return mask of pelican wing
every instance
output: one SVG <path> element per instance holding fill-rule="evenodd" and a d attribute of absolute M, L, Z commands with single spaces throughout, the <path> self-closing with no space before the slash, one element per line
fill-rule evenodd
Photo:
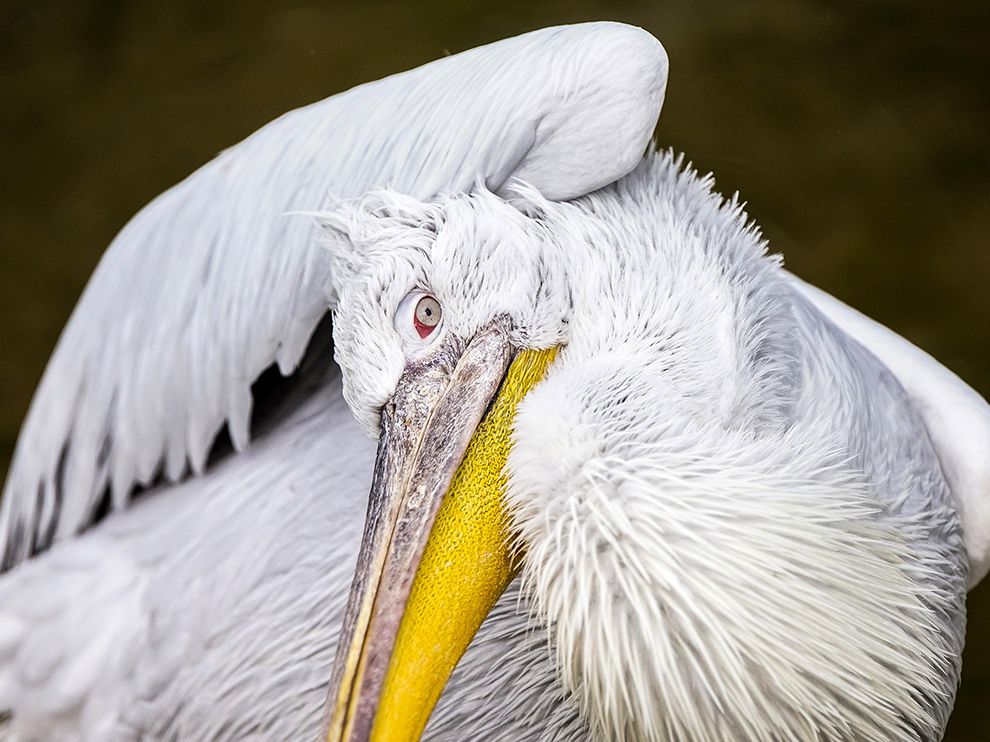
<path fill-rule="evenodd" d="M 817 288 L 795 278 L 793 283 L 826 317 L 874 354 L 891 371 L 915 402 L 925 422 L 951 490 L 958 503 L 963 527 L 963 536 L 970 563 L 969 586 L 973 586 L 982 579 L 990 568 L 990 434 L 990 405 L 974 390 L 952 372 L 929 355 L 892 331 Z"/>
<path fill-rule="evenodd" d="M 382 185 L 425 199 L 444 189 L 469 189 L 480 182 L 496 192 L 514 178 L 530 182 L 550 198 L 569 200 L 626 175 L 639 162 L 655 126 L 666 83 L 667 61 L 661 45 L 646 32 L 620 24 L 598 23 L 545 29 L 459 54 L 349 91 L 282 116 L 221 155 L 141 210 L 113 241 L 91 279 L 50 360 L 19 439 L 0 510 L 0 568 L 5 568 L 92 523 L 107 493 L 112 510 L 125 507 L 133 491 L 161 474 L 171 481 L 204 469 L 211 443 L 225 423 L 237 450 L 248 445 L 253 381 L 274 362 L 284 374 L 296 367 L 315 326 L 328 309 L 328 266 L 311 220 L 289 213 L 323 208 L 333 199 L 355 196 Z"/>

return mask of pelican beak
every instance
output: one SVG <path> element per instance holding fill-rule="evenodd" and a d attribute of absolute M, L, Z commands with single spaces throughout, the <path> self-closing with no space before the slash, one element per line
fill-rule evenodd
<path fill-rule="evenodd" d="M 448 347 L 424 365 L 407 367 L 382 415 L 381 433 L 364 534 L 335 661 L 325 720 L 329 742 L 411 742 L 418 740 L 453 669 L 493 605 L 515 575 L 507 517 L 503 502 L 504 470 L 516 406 L 545 373 L 556 351 L 513 351 L 504 321 L 497 321 L 478 333 L 459 356 Z"/>

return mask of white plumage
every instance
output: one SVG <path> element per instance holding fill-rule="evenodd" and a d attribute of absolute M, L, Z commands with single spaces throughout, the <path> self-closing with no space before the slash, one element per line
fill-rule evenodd
<path fill-rule="evenodd" d="M 52 357 L 19 440 L 0 511 L 0 549 L 8 566 L 55 539 L 69 537 L 90 523 L 109 482 L 115 510 L 126 505 L 133 485 L 146 485 L 160 472 L 175 481 L 189 468 L 201 473 L 216 432 L 226 423 L 235 447 L 242 450 L 249 439 L 250 384 L 274 361 L 285 374 L 297 365 L 316 324 L 328 309 L 328 264 L 311 221 L 286 215 L 325 207 L 332 199 L 358 196 L 372 187 L 386 186 L 425 199 L 444 189 L 465 190 L 479 182 L 497 191 L 512 177 L 526 179 L 551 198 L 570 198 L 606 184 L 632 169 L 644 151 L 659 114 L 666 77 L 666 58 L 658 42 L 645 32 L 611 23 L 543 30 L 470 51 L 358 88 L 287 114 L 232 148 L 148 205 L 120 232 L 95 272 Z"/>
<path fill-rule="evenodd" d="M 782 271 L 742 212 L 669 154 L 642 156 L 662 101 L 667 58 L 645 32 L 610 23 L 536 31 L 360 88 L 283 117 L 152 203 L 114 241 L 66 329 L 23 430 L 4 495 L 0 535 L 7 573 L 0 580 L 0 707 L 13 713 L 9 731 L 20 739 L 283 739 L 316 735 L 359 535 L 374 454 L 372 433 L 410 353 L 393 326 L 396 306 L 411 289 L 427 288 L 444 306 L 444 336 L 465 341 L 495 316 L 509 317 L 519 347 L 565 346 L 544 382 L 525 399 L 517 419 L 507 495 L 526 551 L 522 579 L 504 595 L 452 677 L 426 733 L 430 739 L 933 739 L 945 726 L 958 678 L 967 579 L 978 580 L 987 568 L 986 468 L 973 441 L 990 440 L 990 411 L 980 397 L 923 352 Z M 310 350 L 290 385 L 252 419 L 250 384 L 273 361 L 286 373 L 296 368 L 312 335 Z M 226 421 L 237 453 L 207 462 L 211 441 Z M 82 536 L 109 485 L 112 514 Z M 160 474 L 163 482 L 130 504 L 132 489 Z M 333 309 L 335 366 L 329 363 L 327 309 Z M 326 218 L 283 215 L 324 209 Z"/>

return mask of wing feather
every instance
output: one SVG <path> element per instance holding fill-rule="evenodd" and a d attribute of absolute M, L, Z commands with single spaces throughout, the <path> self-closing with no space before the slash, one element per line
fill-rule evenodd
<path fill-rule="evenodd" d="M 512 177 L 529 181 L 550 198 L 567 199 L 587 193 L 628 173 L 641 158 L 657 120 L 666 82 L 667 60 L 661 45 L 645 31 L 620 24 L 599 23 L 545 29 L 459 54 L 349 91 L 282 116 L 221 155 L 143 208 L 112 242 L 84 292 L 50 360 L 19 438 L 0 509 L 0 568 L 6 568 L 91 524 L 108 487 L 115 510 L 126 506 L 136 486 L 145 486 L 161 473 L 171 481 L 204 469 L 212 441 L 225 423 L 237 450 L 248 445 L 252 382 L 273 362 L 286 374 L 296 366 L 317 323 L 329 306 L 328 267 L 310 220 L 286 213 L 324 208 L 332 198 L 354 197 L 373 187 L 387 186 L 424 199 L 443 189 L 467 190 L 480 182 L 497 191 Z"/>
<path fill-rule="evenodd" d="M 990 570 L 990 434 L 990 405 L 973 389 L 937 360 L 892 331 L 817 288 L 792 276 L 795 287 L 830 320 L 867 349 L 889 368 L 916 404 L 930 435 L 952 493 L 958 505 L 963 528 L 963 537 L 970 563 L 969 587 L 975 586 Z"/>

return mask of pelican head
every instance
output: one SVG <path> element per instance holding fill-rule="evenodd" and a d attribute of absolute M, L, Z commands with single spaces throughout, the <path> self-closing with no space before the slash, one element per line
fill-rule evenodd
<path fill-rule="evenodd" d="M 799 344 L 800 307 L 741 207 L 712 193 L 711 184 L 669 155 L 651 155 L 624 180 L 574 202 L 553 203 L 521 185 L 509 201 L 486 192 L 442 196 L 426 204 L 391 192 L 377 192 L 326 217 L 333 268 L 335 357 L 343 372 L 344 395 L 356 418 L 380 440 L 364 538 L 337 655 L 327 715 L 330 739 L 416 740 L 455 663 L 499 594 L 520 569 L 527 606 L 547 632 L 561 681 L 596 736 L 619 739 L 930 738 L 942 729 L 954 690 L 962 626 L 949 625 L 959 586 L 923 564 L 945 539 L 929 539 L 923 520 L 877 504 L 870 479 L 849 464 L 841 431 L 842 404 L 825 388 L 812 400 L 802 382 L 817 372 Z"/>

